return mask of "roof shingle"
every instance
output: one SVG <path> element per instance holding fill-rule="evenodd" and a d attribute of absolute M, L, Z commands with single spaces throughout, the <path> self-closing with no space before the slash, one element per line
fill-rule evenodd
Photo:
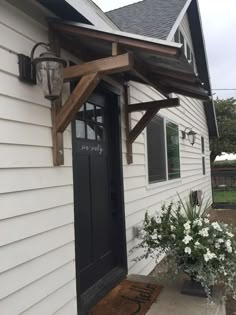
<path fill-rule="evenodd" d="M 107 16 L 123 31 L 136 34 L 162 39 L 166 39 L 179 15 L 187 1 L 188 0 L 144 0 L 139 2 L 107 12 Z"/>

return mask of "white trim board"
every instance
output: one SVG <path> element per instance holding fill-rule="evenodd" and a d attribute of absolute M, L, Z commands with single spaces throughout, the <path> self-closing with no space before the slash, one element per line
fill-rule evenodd
<path fill-rule="evenodd" d="M 182 20 L 187 11 L 188 8 L 192 1 L 193 0 L 188 0 L 180 13 L 171 30 L 167 38 L 167 41 L 171 41 L 173 39 L 174 35 Z"/>

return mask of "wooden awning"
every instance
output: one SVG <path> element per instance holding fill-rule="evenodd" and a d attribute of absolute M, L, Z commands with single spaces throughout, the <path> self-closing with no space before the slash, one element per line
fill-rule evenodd
<path fill-rule="evenodd" d="M 170 97 L 169 93 L 175 93 L 203 100 L 208 100 L 209 96 L 198 76 L 194 72 L 193 66 L 187 60 L 182 49 L 182 45 L 165 41 L 118 31 L 112 31 L 98 29 L 93 26 L 56 20 L 50 21 L 49 38 L 52 48 L 56 54 L 60 55 L 60 48 L 65 48 L 83 61 L 78 64 L 64 68 L 64 81 L 67 82 L 74 80 L 78 82 L 75 88 L 63 105 L 61 99 L 54 103 L 52 109 L 53 141 L 53 155 L 54 165 L 63 165 L 63 133 L 78 111 L 94 90 L 104 76 L 110 75 L 124 85 L 125 103 L 126 138 L 127 148 L 127 159 L 128 163 L 132 163 L 132 144 L 139 135 L 161 108 L 175 107 L 180 105 L 179 99 L 174 99 Z M 150 102 L 129 105 L 128 102 L 126 81 L 134 81 L 152 86 L 164 96 L 166 100 L 158 100 Z M 146 112 L 135 126 L 131 129 L 130 120 L 130 113 L 134 111 L 144 111 Z"/>
<path fill-rule="evenodd" d="M 131 80 L 151 85 L 165 96 L 172 92 L 199 99 L 208 100 L 209 96 L 198 76 L 194 72 L 193 66 L 187 60 L 181 47 L 183 45 L 119 31 L 110 31 L 94 27 L 89 25 L 55 20 L 50 23 L 52 28 L 60 39 L 61 47 L 70 51 L 79 57 L 85 62 L 79 73 L 75 73 L 75 68 L 67 69 L 65 75 L 65 80 L 77 79 L 86 74 L 90 74 L 95 72 L 95 70 L 103 74 L 108 74 L 114 76 L 119 79 L 123 78 L 127 81 Z M 110 71 L 109 62 L 113 64 L 115 55 L 116 57 L 117 70 Z M 119 66 L 123 61 L 123 68 Z M 74 78 L 70 77 L 74 72 Z"/>

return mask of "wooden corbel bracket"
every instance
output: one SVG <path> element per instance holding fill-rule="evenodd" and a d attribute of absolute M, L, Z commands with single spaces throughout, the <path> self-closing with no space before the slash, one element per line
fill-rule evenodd
<path fill-rule="evenodd" d="M 127 163 L 129 164 L 133 163 L 132 152 L 132 145 L 133 143 L 141 133 L 147 126 L 149 123 L 158 112 L 160 109 L 165 108 L 176 107 L 180 105 L 180 102 L 178 98 L 172 98 L 174 99 L 169 99 L 154 101 L 143 103 L 139 103 L 130 105 L 128 104 L 126 111 L 126 122 L 129 124 L 126 126 L 127 130 L 126 134 L 127 138 Z M 133 112 L 137 112 L 138 111 L 146 111 L 146 112 L 138 122 L 133 129 L 130 128 L 131 124 L 130 123 L 130 119 L 129 115 Z"/>
<path fill-rule="evenodd" d="M 68 67 L 64 69 L 64 81 L 69 82 L 73 80 L 80 80 L 71 94 L 62 107 L 61 100 L 57 101 L 53 107 L 52 115 L 53 129 L 53 157 L 54 165 L 58 166 L 63 164 L 63 133 L 75 116 L 76 114 L 92 93 L 100 81 L 103 75 L 117 73 L 127 71 L 133 69 L 133 59 L 132 54 L 128 53 L 115 56 L 92 61 Z"/>

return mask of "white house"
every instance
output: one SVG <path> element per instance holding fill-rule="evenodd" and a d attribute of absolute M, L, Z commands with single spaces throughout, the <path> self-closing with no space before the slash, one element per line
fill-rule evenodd
<path fill-rule="evenodd" d="M 136 243 L 135 226 L 140 226 L 146 210 L 153 212 L 158 211 L 162 203 L 176 200 L 177 191 L 184 199 L 192 190 L 202 190 L 207 198 L 212 196 L 209 153 L 209 137 L 217 136 L 217 128 L 211 90 L 200 17 L 196 0 L 168 1 L 169 5 L 163 0 L 148 0 L 104 14 L 91 0 L 62 0 L 58 1 L 34 0 L 0 0 L 0 225 L 0 315 L 37 314 L 82 314 L 129 273 L 149 275 L 156 263 L 150 260 L 134 263 L 129 251 Z M 53 104 L 44 98 L 41 88 L 32 81 L 28 56 L 36 43 L 50 41 L 54 51 L 69 63 L 64 71 L 65 82 L 61 99 Z M 196 135 L 195 143 L 191 146 L 187 135 L 192 130 Z M 39 55 L 40 47 L 34 54 Z"/>

